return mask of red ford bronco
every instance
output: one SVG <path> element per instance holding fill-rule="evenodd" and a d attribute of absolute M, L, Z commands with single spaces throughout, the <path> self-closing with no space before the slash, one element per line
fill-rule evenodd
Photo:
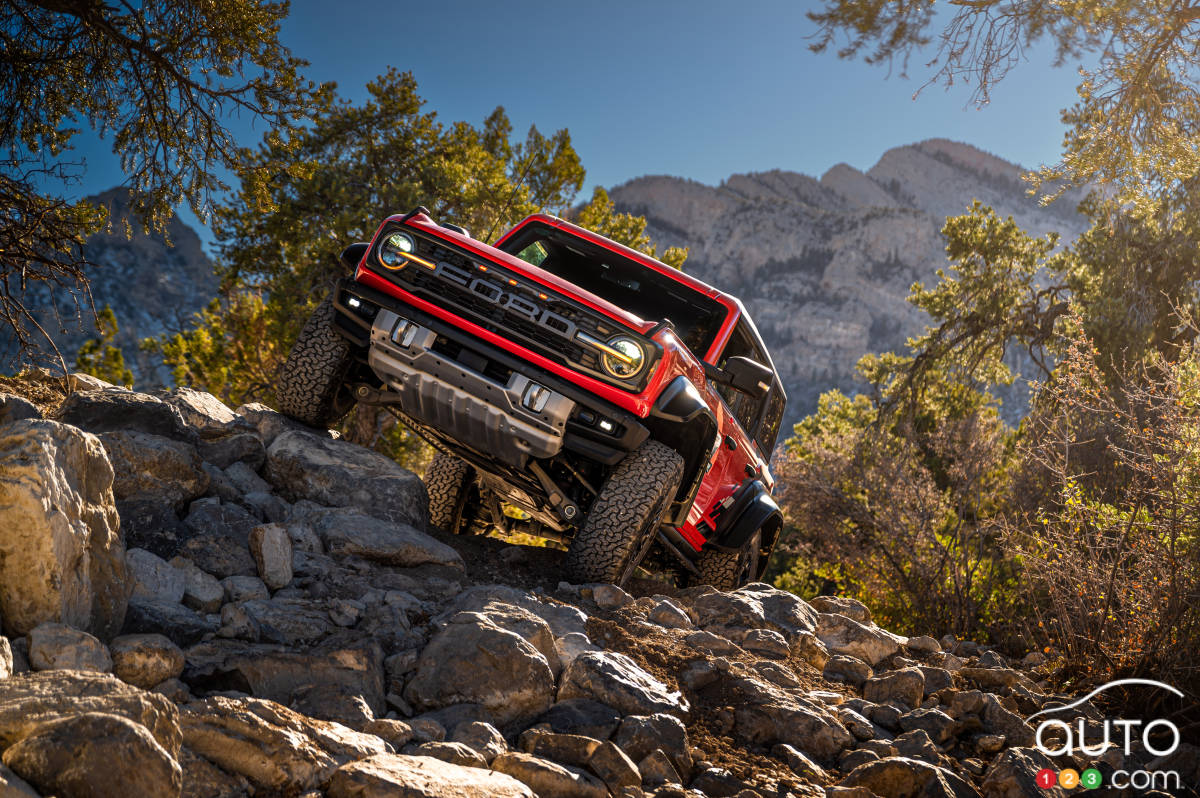
<path fill-rule="evenodd" d="M 685 582 L 731 589 L 761 576 L 783 523 L 768 466 L 787 399 L 763 342 L 740 301 L 639 252 L 552 216 L 530 215 L 490 247 L 457 226 L 437 223 L 421 208 L 385 220 L 370 243 L 352 244 L 342 255 L 348 274 L 308 321 L 289 356 L 277 390 L 282 412 L 306 424 L 323 427 L 345 415 L 357 401 L 387 406 L 438 450 L 425 476 L 432 524 L 454 533 L 484 532 L 494 526 L 567 543 L 567 578 L 576 582 L 625 582 L 638 567 L 675 572 Z"/>

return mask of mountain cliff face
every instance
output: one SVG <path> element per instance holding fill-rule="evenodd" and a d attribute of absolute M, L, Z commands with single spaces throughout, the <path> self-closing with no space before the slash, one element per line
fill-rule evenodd
<path fill-rule="evenodd" d="M 128 191 L 115 188 L 88 199 L 109 208 L 111 231 L 91 236 L 86 245 L 86 256 L 97 266 L 88 273 L 95 307 L 99 310 L 107 303 L 114 309 L 120 330 L 114 343 L 122 347 L 139 386 L 148 387 L 170 384 L 170 374 L 158 359 L 137 350 L 139 340 L 181 330 L 189 319 L 216 294 L 218 279 L 195 231 L 177 218 L 171 221 L 165 234 L 125 236 L 125 221 L 138 230 L 136 222 L 130 219 Z M 34 310 L 39 322 L 54 338 L 70 367 L 83 342 L 98 335 L 90 310 L 82 297 L 78 312 L 71 293 L 64 289 L 52 292 L 44 284 L 31 285 L 25 301 Z M 17 351 L 10 337 L 0 331 L 0 370 L 10 370 Z"/>
<path fill-rule="evenodd" d="M 814 410 L 819 394 L 833 388 L 855 390 L 854 364 L 864 352 L 901 350 L 907 337 L 921 331 L 925 317 L 905 300 L 914 281 L 932 282 L 945 259 L 941 230 L 946 216 L 962 214 L 975 198 L 1016 219 L 1028 231 L 1039 234 L 1057 230 L 1068 241 L 1086 229 L 1085 220 L 1075 212 L 1076 201 L 1069 197 L 1044 208 L 1026 194 L 1020 167 L 965 144 L 936 139 L 890 150 L 866 173 L 838 163 L 819 179 L 792 172 L 776 171 L 732 176 L 717 187 L 673 177 L 642 177 L 612 189 L 611 195 L 620 210 L 646 216 L 650 236 L 661 245 L 691 247 L 686 271 L 744 300 L 772 353 L 789 392 L 789 422 Z"/>

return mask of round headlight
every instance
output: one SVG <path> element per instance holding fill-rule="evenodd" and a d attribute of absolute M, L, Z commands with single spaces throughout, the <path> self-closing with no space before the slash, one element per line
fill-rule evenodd
<path fill-rule="evenodd" d="M 645 363 L 645 354 L 640 344 L 634 339 L 622 336 L 618 336 L 608 341 L 608 346 L 621 356 L 606 351 L 602 356 L 602 362 L 606 371 L 613 376 L 622 379 L 629 379 L 639 374 Z"/>
<path fill-rule="evenodd" d="M 405 233 L 393 233 L 385 238 L 379 252 L 379 259 L 386 268 L 396 270 L 403 268 L 407 265 L 408 261 L 405 255 L 412 252 L 415 247 L 413 239 Z"/>

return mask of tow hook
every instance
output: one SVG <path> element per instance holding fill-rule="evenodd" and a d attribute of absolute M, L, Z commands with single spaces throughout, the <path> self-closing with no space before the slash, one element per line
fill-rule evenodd
<path fill-rule="evenodd" d="M 354 395 L 358 403 L 369 405 L 377 405 L 400 404 L 400 397 L 394 392 L 376 389 L 365 383 L 361 383 L 353 387 Z"/>

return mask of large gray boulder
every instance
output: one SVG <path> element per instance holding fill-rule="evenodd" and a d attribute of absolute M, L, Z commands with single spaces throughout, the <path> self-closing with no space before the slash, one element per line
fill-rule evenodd
<path fill-rule="evenodd" d="M 475 613 L 460 613 L 443 629 L 434 635 L 419 657 L 415 674 L 406 687 L 405 697 L 417 710 L 431 710 L 455 704 L 473 703 L 483 705 L 500 725 L 531 719 L 546 711 L 554 700 L 554 677 L 546 658 L 530 643 L 519 635 L 500 627 L 482 615 Z"/>
<path fill-rule="evenodd" d="M 462 556 L 455 550 L 407 523 L 384 520 L 358 510 L 330 510 L 311 514 L 309 520 L 330 555 L 336 557 L 354 556 L 375 562 L 401 567 L 412 567 L 429 564 L 463 568 Z"/>
<path fill-rule="evenodd" d="M 253 698 L 234 699 L 222 697 L 213 697 L 184 706 L 180 718 L 184 741 L 188 748 L 226 771 L 243 776 L 262 792 L 296 794 L 315 789 L 327 782 L 339 766 L 378 754 L 391 753 L 390 746 L 378 737 L 357 732 L 336 723 L 313 720 L 274 702 Z"/>
<path fill-rule="evenodd" d="M 858 765 L 838 785 L 849 788 L 863 787 L 878 795 L 893 798 L 979 798 L 979 792 L 967 782 L 952 772 L 919 760 L 902 757 L 890 757 Z"/>
<path fill-rule="evenodd" d="M 0 751 L 28 735 L 44 724 L 83 713 L 96 712 L 119 715 L 146 727 L 158 743 L 174 758 L 178 757 L 181 742 L 178 711 L 173 703 L 164 696 L 146 692 L 123 682 L 111 674 L 57 670 L 15 675 L 4 681 L 0 696 Z"/>
<path fill-rule="evenodd" d="M 122 502 L 152 501 L 170 505 L 175 511 L 180 511 L 191 501 L 203 495 L 209 487 L 210 479 L 194 446 L 186 442 L 134 430 L 120 430 L 98 433 L 107 453 L 115 471 L 113 487 L 115 498 Z"/>
<path fill-rule="evenodd" d="M 887 658 L 898 652 L 901 646 L 907 643 L 907 639 L 884 630 L 873 624 L 865 624 L 840 614 L 820 613 L 817 617 L 816 635 L 831 653 L 851 656 L 862 660 L 874 667 Z"/>
<path fill-rule="evenodd" d="M 303 431 L 286 431 L 279 435 L 269 447 L 265 475 L 289 500 L 308 499 L 330 507 L 356 507 L 377 518 L 424 529 L 428 512 L 428 500 L 424 485 L 418 476 L 400 466 L 391 459 L 361 446 Z"/>
<path fill-rule="evenodd" d="M 61 719 L 40 727 L 3 752 L 3 763 L 44 794 L 72 798 L 129 798 L 133 796 L 179 796 L 182 788 L 182 770 L 175 758 L 159 744 L 144 726 L 119 715 L 96 712 L 89 712 Z"/>
<path fill-rule="evenodd" d="M 129 430 L 186 441 L 194 440 L 195 432 L 188 428 L 176 407 L 150 395 L 113 387 L 96 390 L 74 392 L 67 397 L 55 417 L 62 422 L 95 433 Z"/>
<path fill-rule="evenodd" d="M 119 519 L 112 492 L 113 469 L 97 437 L 55 421 L 27 419 L 0 428 L 0 611 L 8 634 L 25 634 L 44 621 L 59 622 L 87 631 L 106 641 L 120 630 L 128 599 L 124 544 L 119 531 Z"/>
<path fill-rule="evenodd" d="M 255 696 L 287 705 L 300 690 L 316 685 L 340 686 L 357 691 L 375 715 L 382 715 L 386 708 L 382 653 L 377 643 L 370 639 L 351 644 L 339 643 L 298 652 L 279 645 L 257 644 L 234 640 L 215 639 L 194 645 L 186 651 L 185 680 L 192 684 L 240 684 Z"/>
<path fill-rule="evenodd" d="M 828 711 L 824 705 L 749 676 L 742 675 L 729 677 L 722 685 L 733 709 L 735 721 L 734 734 L 736 738 L 761 746 L 784 743 L 826 762 L 834 761 L 841 751 L 854 746 L 855 739 L 842 723 Z"/>
<path fill-rule="evenodd" d="M 523 783 L 503 773 L 458 765 L 426 756 L 379 755 L 342 766 L 334 773 L 326 793 L 331 798 L 536 798 L 535 793 Z"/>
<path fill-rule="evenodd" d="M 108 649 L 94 636 L 61 624 L 45 623 L 34 628 L 28 635 L 30 664 L 34 670 L 68 670 L 112 672 L 113 663 Z"/>
<path fill-rule="evenodd" d="M 662 712 L 686 718 L 689 711 L 689 704 L 679 691 L 673 690 L 646 671 L 624 654 L 603 651 L 584 653 L 575 658 L 563 674 L 557 700 L 587 698 L 612 707 L 624 715 L 650 715 Z"/>

